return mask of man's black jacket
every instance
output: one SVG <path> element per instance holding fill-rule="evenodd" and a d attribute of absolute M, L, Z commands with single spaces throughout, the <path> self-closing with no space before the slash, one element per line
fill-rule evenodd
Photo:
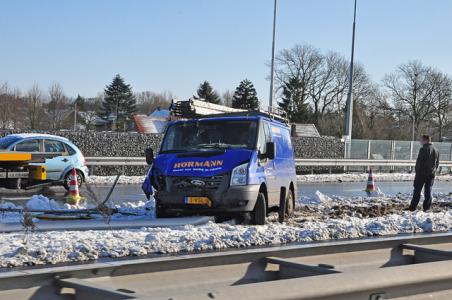
<path fill-rule="evenodd" d="M 432 144 L 424 144 L 420 150 L 417 159 L 415 169 L 417 175 L 430 176 L 435 176 L 435 173 L 438 167 L 439 161 L 439 154 L 438 150 L 434 148 Z"/>

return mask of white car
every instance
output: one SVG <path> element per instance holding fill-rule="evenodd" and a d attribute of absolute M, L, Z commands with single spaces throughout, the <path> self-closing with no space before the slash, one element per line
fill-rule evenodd
<path fill-rule="evenodd" d="M 77 179 L 79 186 L 81 186 L 89 174 L 85 159 L 81 151 L 71 141 L 66 138 L 58 136 L 45 134 L 12 134 L 2 138 L 0 138 L 0 150 L 31 152 L 51 152 L 62 153 L 64 155 L 46 159 L 47 180 L 60 181 L 67 190 L 69 181 L 68 178 L 72 169 L 75 168 L 77 172 Z M 11 188 L 20 188 L 21 183 L 19 178 L 13 182 Z"/>

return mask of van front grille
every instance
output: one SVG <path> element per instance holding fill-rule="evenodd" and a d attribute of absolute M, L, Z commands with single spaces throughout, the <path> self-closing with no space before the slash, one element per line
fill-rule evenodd
<path fill-rule="evenodd" d="M 224 179 L 224 175 L 215 175 L 217 176 L 203 177 L 194 177 L 190 176 L 184 177 L 171 177 L 172 186 L 176 188 L 189 188 L 212 189 L 218 189 L 222 184 Z"/>

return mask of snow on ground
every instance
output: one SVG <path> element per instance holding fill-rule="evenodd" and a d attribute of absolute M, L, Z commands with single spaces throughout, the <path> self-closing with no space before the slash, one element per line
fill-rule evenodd
<path fill-rule="evenodd" d="M 284 224 L 272 223 L 262 226 L 234 225 L 230 223 L 216 224 L 212 222 L 199 226 L 184 226 L 176 228 L 148 228 L 121 230 L 49 232 L 21 233 L 0 234 L 0 267 L 11 267 L 40 264 L 50 264 L 98 259 L 104 257 L 114 258 L 128 256 L 139 256 L 158 253 L 175 253 L 256 246 L 278 245 L 293 242 L 305 242 L 335 239 L 355 238 L 403 233 L 448 231 L 452 229 L 452 210 L 448 207 L 452 202 L 452 196 L 444 194 L 435 194 L 435 206 L 432 212 L 425 213 L 421 211 L 414 212 L 402 211 L 400 207 L 406 207 L 410 198 L 410 194 L 401 194 L 394 196 L 362 197 L 345 198 L 333 196 L 329 197 L 319 192 L 311 199 L 305 198 L 299 199 L 296 216 Z M 388 207 L 392 209 L 381 211 L 374 217 L 365 217 L 366 209 L 370 210 L 378 207 Z"/>
<path fill-rule="evenodd" d="M 129 202 L 125 201 L 119 205 L 115 205 L 111 207 L 117 209 L 118 213 L 112 215 L 112 219 L 117 220 L 139 218 L 145 217 L 148 218 L 154 218 L 154 200 L 151 196 L 151 200 L 147 201 Z M 87 209 L 94 209 L 97 207 L 93 204 L 87 205 L 82 201 L 77 205 L 63 204 L 42 195 L 34 195 L 25 203 L 25 208 L 29 210 L 52 210 L 57 212 L 62 210 Z M 23 219 L 23 214 L 18 212 L 0 212 L 0 223 L 20 223 Z M 7 202 L 0 204 L 0 208 L 5 209 L 23 209 L 22 205 L 16 205 L 10 202 Z M 92 216 L 98 218 L 103 218 L 100 214 Z M 33 222 L 39 222 L 39 218 L 33 218 Z M 32 213 L 33 215 L 37 215 L 39 213 Z"/>
<path fill-rule="evenodd" d="M 341 182 L 363 182 L 367 181 L 368 175 L 367 173 L 347 173 L 345 174 L 319 174 L 297 175 L 298 182 L 307 183 L 318 183 Z M 374 179 L 381 182 L 393 182 L 414 181 L 414 174 L 404 173 L 373 173 Z M 435 180 L 442 181 L 452 181 L 452 175 L 439 175 L 435 177 Z"/>

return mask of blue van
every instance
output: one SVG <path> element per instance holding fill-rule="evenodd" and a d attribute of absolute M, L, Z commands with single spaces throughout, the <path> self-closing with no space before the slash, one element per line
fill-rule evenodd
<path fill-rule="evenodd" d="M 152 149 L 146 149 L 146 160 L 151 166 L 142 188 L 148 198 L 153 194 L 156 201 L 156 217 L 166 217 L 190 214 L 215 215 L 220 216 L 235 214 L 250 213 L 252 224 L 264 224 L 269 211 L 278 211 L 280 221 L 292 214 L 295 206 L 296 184 L 295 164 L 289 126 L 262 112 L 245 112 L 210 116 L 197 119 L 169 122 L 159 152 L 155 158 Z"/>

